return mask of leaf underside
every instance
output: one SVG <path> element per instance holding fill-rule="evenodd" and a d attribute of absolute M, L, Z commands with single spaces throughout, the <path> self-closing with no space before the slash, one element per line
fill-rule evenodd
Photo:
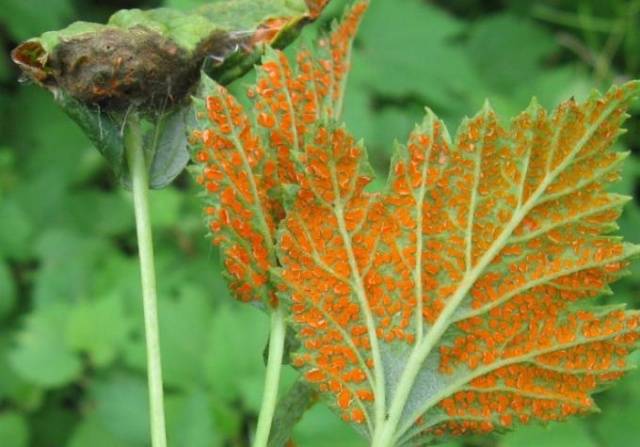
<path fill-rule="evenodd" d="M 352 37 L 367 4 L 360 2 L 340 26 L 336 26 L 317 56 L 304 47 L 297 55 L 299 70 L 295 73 L 282 51 L 268 50 L 261 66 L 257 67 L 258 78 L 256 87 L 248 91 L 257 111 L 256 122 L 252 122 L 236 99 L 225 89 L 207 78 L 203 79 L 203 99 L 195 99 L 197 128 L 191 132 L 190 143 L 193 149 L 196 180 L 202 187 L 207 225 L 211 232 L 213 243 L 220 246 L 223 254 L 226 273 L 231 289 L 240 301 L 274 305 L 277 301 L 273 284 L 269 280 L 269 271 L 278 265 L 275 250 L 277 225 L 284 216 L 284 203 L 291 194 L 284 185 L 297 183 L 300 175 L 293 163 L 291 153 L 301 148 L 311 125 L 323 117 L 334 116 L 341 106 L 344 79 Z"/>
<path fill-rule="evenodd" d="M 300 157 L 307 168 L 297 199 L 283 222 L 279 246 L 283 295 L 291 298 L 292 320 L 305 348 L 294 361 L 308 379 L 335 396 L 335 405 L 346 420 L 367 424 L 375 432 L 376 410 L 374 403 L 384 393 L 389 406 L 401 381 L 411 389 L 396 430 L 397 443 L 419 436 L 430 438 L 509 427 L 515 420 L 558 420 L 594 409 L 590 393 L 620 376 L 626 367 L 625 357 L 638 340 L 639 315 L 616 308 L 587 307 L 586 300 L 600 294 L 624 271 L 626 260 L 639 250 L 609 234 L 627 198 L 605 192 L 606 184 L 614 179 L 625 155 L 610 150 L 630 100 L 639 88 L 632 82 L 581 104 L 568 100 L 550 115 L 535 103 L 504 129 L 489 106 L 462 125 L 454 142 L 450 141 L 443 123 L 430 113 L 409 137 L 409 142 L 396 150 L 386 191 L 377 195 L 364 191 L 370 180 L 362 149 L 345 130 L 328 122 L 317 127 L 314 144 L 307 145 Z M 419 372 L 408 379 L 406 369 L 412 352 L 422 352 Z"/>
<path fill-rule="evenodd" d="M 595 94 L 583 103 L 567 100 L 550 113 L 534 102 L 505 127 L 488 104 L 475 116 L 463 122 L 452 141 L 445 126 L 430 110 L 405 143 L 396 147 L 386 188 L 381 194 L 367 191 L 372 175 L 363 146 L 340 125 L 339 115 L 351 39 L 367 2 L 359 2 L 315 52 L 301 50 L 295 70 L 280 52 L 270 53 L 250 94 L 255 99 L 256 126 L 225 89 L 207 84 L 200 112 L 201 128 L 192 134 L 198 179 L 203 186 L 209 225 L 222 250 L 235 294 L 244 301 L 284 302 L 289 308 L 290 322 L 302 343 L 292 362 L 340 415 L 375 441 L 387 431 L 394 445 L 418 445 L 468 433 L 483 433 L 534 420 L 553 421 L 595 410 L 591 394 L 622 375 L 627 368 L 626 358 L 639 339 L 640 315 L 617 307 L 593 306 L 593 298 L 609 291 L 608 285 L 624 273 L 628 262 L 640 249 L 610 234 L 628 198 L 606 192 L 627 154 L 612 150 L 630 102 L 640 91 L 638 81 L 614 87 L 604 95 Z"/>

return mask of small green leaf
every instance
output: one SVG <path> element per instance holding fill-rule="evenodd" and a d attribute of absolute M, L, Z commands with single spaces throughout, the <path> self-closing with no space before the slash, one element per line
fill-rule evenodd
<path fill-rule="evenodd" d="M 17 336 L 17 345 L 9 354 L 9 362 L 13 369 L 23 378 L 28 381 L 46 388 L 62 386 L 78 378 L 81 372 L 81 362 L 75 354 L 65 347 L 63 328 L 67 319 L 69 308 L 61 305 L 52 305 L 29 315 L 24 328 Z"/>
<path fill-rule="evenodd" d="M 125 311 L 121 298 L 115 294 L 93 301 L 86 301 L 74 306 L 69 315 L 66 328 L 66 338 L 68 346 L 72 349 L 87 353 L 93 364 L 99 367 L 104 367 L 113 362 L 127 340 L 130 331 L 131 323 Z"/>
<path fill-rule="evenodd" d="M 162 189 L 173 181 L 183 170 L 187 164 L 190 157 L 187 147 L 187 138 L 186 121 L 187 109 L 183 108 L 171 112 L 159 118 L 154 128 L 145 137 L 145 150 L 153 156 L 149 172 L 149 181 L 151 189 Z"/>
<path fill-rule="evenodd" d="M 208 384 L 216 394 L 227 401 L 239 400 L 246 406 L 255 410 L 259 407 L 264 371 L 264 365 L 262 361 L 261 354 L 268 331 L 268 323 L 257 309 L 239 305 L 234 303 L 233 307 L 225 305 L 218 309 L 211 323 L 208 348 L 204 353 L 205 370 Z M 250 332 L 245 328 L 251 328 Z"/>
<path fill-rule="evenodd" d="M 147 444 L 149 430 L 148 422 L 149 418 L 148 407 L 147 389 L 144 379 L 135 376 L 115 375 L 105 380 L 97 382 L 92 387 L 91 396 L 95 406 L 95 414 L 101 426 L 116 438 L 122 441 L 143 445 Z"/>
<path fill-rule="evenodd" d="M 115 115 L 101 112 L 100 108 L 96 106 L 92 107 L 87 105 L 63 92 L 61 92 L 56 98 L 59 105 L 65 112 L 81 129 L 98 150 L 104 157 L 118 178 L 122 178 L 125 168 L 123 139 L 122 134 L 123 118 Z"/>
<path fill-rule="evenodd" d="M 215 430 L 211 407 L 208 397 L 202 390 L 195 390 L 187 395 L 175 395 L 168 398 L 166 402 L 168 440 L 170 445 L 196 447 L 212 447 L 222 445 L 222 440 Z"/>
<path fill-rule="evenodd" d="M 92 416 L 78 424 L 73 433 L 66 447 L 85 447 L 89 446 L 94 447 L 133 447 L 132 444 L 123 441 L 115 437 L 101 425 L 95 416 Z"/>
<path fill-rule="evenodd" d="M 186 286 L 178 298 L 174 300 L 162 300 L 159 305 L 161 345 L 163 364 L 164 381 L 171 386 L 182 388 L 189 388 L 201 382 L 203 371 L 202 365 L 204 360 L 202 352 L 206 349 L 207 343 L 206 334 L 211 321 L 212 312 L 210 301 L 199 290 Z"/>
<path fill-rule="evenodd" d="M 282 397 L 278 403 L 273 421 L 271 434 L 269 440 L 269 447 L 282 447 L 291 439 L 293 430 L 296 425 L 302 418 L 307 410 L 313 406 L 318 399 L 317 392 L 310 385 L 303 381 L 297 381 L 292 386 L 290 390 Z"/>

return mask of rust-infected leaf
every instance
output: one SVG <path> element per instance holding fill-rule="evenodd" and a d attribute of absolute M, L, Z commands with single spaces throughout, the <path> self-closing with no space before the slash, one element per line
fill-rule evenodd
<path fill-rule="evenodd" d="M 256 108 L 255 126 L 240 112 L 231 114 L 231 123 L 213 116 L 194 137 L 197 146 L 207 148 L 206 128 L 224 132 L 224 124 L 234 125 L 247 143 L 214 143 L 200 159 L 200 180 L 213 204 L 221 197 L 217 186 L 207 187 L 208 160 L 245 147 L 260 147 L 257 164 L 243 167 L 245 176 L 255 175 L 262 199 L 258 201 L 267 223 L 264 235 L 276 249 L 263 273 L 270 274 L 301 343 L 292 363 L 342 417 L 371 438 L 372 446 L 421 445 L 448 437 L 507 428 L 519 422 L 560 420 L 595 409 L 590 394 L 617 378 L 628 368 L 626 357 L 639 340 L 640 315 L 617 307 L 594 306 L 590 301 L 624 273 L 627 263 L 640 249 L 610 234 L 627 198 L 607 192 L 607 185 L 618 178 L 618 168 L 626 154 L 611 150 L 630 103 L 640 91 L 638 81 L 616 86 L 604 95 L 595 94 L 583 103 L 568 100 L 551 113 L 534 103 L 505 127 L 488 104 L 476 116 L 463 122 L 452 141 L 443 123 L 431 111 L 395 152 L 386 189 L 381 194 L 367 191 L 372 175 L 364 149 L 339 122 L 351 39 L 367 3 L 359 1 L 317 50 L 297 53 L 297 68 L 280 52 L 269 52 L 251 94 Z M 212 177 L 242 175 L 230 166 Z M 222 90 L 213 90 L 211 97 L 228 95 Z"/>
<path fill-rule="evenodd" d="M 282 296 L 291 302 L 292 321 L 304 347 L 293 360 L 308 381 L 316 384 L 345 420 L 363 425 L 376 446 L 410 443 L 417 438 L 433 440 L 444 436 L 486 432 L 518 422 L 559 420 L 594 409 L 590 394 L 620 376 L 627 367 L 626 357 L 638 340 L 639 315 L 620 308 L 590 307 L 587 300 L 602 293 L 624 270 L 628 259 L 640 250 L 609 234 L 627 198 L 605 192 L 625 155 L 611 150 L 630 100 L 638 94 L 637 81 L 613 88 L 604 96 L 595 95 L 583 104 L 568 100 L 550 115 L 534 103 L 505 129 L 489 106 L 461 126 L 454 141 L 450 140 L 444 124 L 430 112 L 395 154 L 386 192 L 378 196 L 363 189 L 370 180 L 364 151 L 345 130 L 326 120 L 317 128 L 299 155 L 305 171 L 297 198 L 283 222 L 278 242 Z"/>
<path fill-rule="evenodd" d="M 204 101 L 200 100 L 196 109 L 203 127 L 191 133 L 191 143 L 198 146 L 194 156 L 198 164 L 196 181 L 204 187 L 206 204 L 205 212 L 214 243 L 221 246 L 225 257 L 225 265 L 231 288 L 239 299 L 246 302 L 253 301 L 272 302 L 274 298 L 268 283 L 268 271 L 276 264 L 273 244 L 275 229 L 274 217 L 277 213 L 278 204 L 269 196 L 269 192 L 274 186 L 275 165 L 266 152 L 263 145 L 252 129 L 242 107 L 223 87 L 216 85 L 211 81 L 205 81 L 204 88 L 209 94 Z"/>
<path fill-rule="evenodd" d="M 223 88 L 206 79 L 202 88 L 204 99 L 197 103 L 198 129 L 191 134 L 191 141 L 196 165 L 197 181 L 202 185 L 206 203 L 205 212 L 214 243 L 221 244 L 226 266 L 235 295 L 243 301 L 274 301 L 274 290 L 268 279 L 269 270 L 277 266 L 275 251 L 275 228 L 284 215 L 283 205 L 287 195 L 287 185 L 296 184 L 301 176 L 293 156 L 305 143 L 308 131 L 319 119 L 336 115 L 341 101 L 350 45 L 360 19 L 366 8 L 367 2 L 358 2 L 316 49 L 304 48 L 298 52 L 298 67 L 292 66 L 281 51 L 269 50 L 261 66 L 257 67 L 258 77 L 257 85 L 248 92 L 254 101 L 256 129 L 252 128 L 250 118 L 231 95 Z"/>

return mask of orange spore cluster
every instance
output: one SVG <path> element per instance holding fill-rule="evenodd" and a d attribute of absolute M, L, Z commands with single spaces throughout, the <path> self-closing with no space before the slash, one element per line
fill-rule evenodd
<path fill-rule="evenodd" d="M 339 230 L 342 218 L 347 232 L 353 232 L 351 247 L 359 269 L 364 269 L 375 249 L 375 237 L 383 220 L 380 206 L 370 204 L 375 199 L 362 190 L 371 179 L 359 174 L 360 149 L 352 137 L 342 129 L 330 129 L 320 126 L 311 140 L 304 148 L 305 175 L 301 182 L 297 202 L 304 205 L 289 213 L 284 222 L 284 231 L 280 240 L 280 261 L 284 267 L 282 290 L 290 291 L 292 319 L 305 350 L 294 357 L 294 365 L 303 369 L 306 380 L 318 385 L 320 390 L 334 395 L 336 405 L 345 420 L 361 423 L 366 419 L 366 409 L 374 399 L 370 381 L 371 359 L 371 343 L 360 305 L 353 293 L 354 275 L 348 260 L 347 248 Z M 343 209 L 342 215 L 335 212 L 338 207 Z"/>
<path fill-rule="evenodd" d="M 621 157 L 609 149 L 624 118 L 624 103 L 631 92 L 617 87 L 604 97 L 579 105 L 572 101 L 565 103 L 549 118 L 542 109 L 530 109 L 515 120 L 509 135 L 500 129 L 487 131 L 499 136 L 495 149 L 482 141 L 484 155 L 493 159 L 481 164 L 484 177 L 480 179 L 473 219 L 474 231 L 472 262 L 476 262 L 498 237 L 515 212 L 529 200 L 537 201 L 468 293 L 467 309 L 458 316 L 453 340 L 440 346 L 440 372 L 447 375 L 466 370 L 473 377 L 468 390 L 441 401 L 440 408 L 452 419 L 431 429 L 433 433 L 459 434 L 485 431 L 490 426 L 509 426 L 514 419 L 558 420 L 593 408 L 589 395 L 604 383 L 617 379 L 624 371 L 627 356 L 637 343 L 640 318 L 636 314 L 619 311 L 598 314 L 593 311 L 569 310 L 572 303 L 599 295 L 607 285 L 618 278 L 626 267 L 627 249 L 618 239 L 606 236 L 620 214 L 623 200 L 605 191 L 605 184 L 615 178 L 615 166 Z M 458 146 L 475 145 L 473 119 Z M 489 127 L 483 123 L 484 135 Z"/>
<path fill-rule="evenodd" d="M 337 123 L 352 38 L 368 2 L 358 2 L 321 46 L 319 59 L 306 49 L 299 52 L 295 69 L 282 52 L 272 52 L 258 71 L 258 83 L 249 93 L 255 104 L 258 133 L 254 132 L 240 106 L 222 89 L 207 99 L 204 112 L 210 125 L 191 136 L 199 169 L 198 181 L 209 199 L 204 210 L 215 242 L 222 245 L 233 288 L 241 300 L 276 299 L 267 277 L 274 266 L 278 272 L 278 291 L 287 298 L 292 323 L 303 347 L 293 355 L 293 365 L 301 370 L 305 379 L 327 394 L 346 422 L 371 423 L 375 369 L 373 343 L 411 345 L 435 323 L 458 290 L 466 287 L 441 344 L 429 359 L 436 359 L 443 380 L 467 375 L 469 382 L 416 421 L 431 435 L 482 433 L 534 418 L 545 421 L 558 420 L 592 409 L 590 393 L 623 373 L 627 356 L 639 339 L 640 316 L 615 310 L 575 310 L 583 301 L 598 295 L 624 272 L 629 247 L 608 235 L 625 201 L 606 191 L 606 183 L 615 180 L 621 156 L 609 150 L 624 118 L 631 87 L 614 88 L 605 97 L 580 104 L 569 100 L 551 114 L 534 104 L 504 128 L 490 107 L 463 123 L 454 141 L 450 141 L 443 123 L 430 115 L 413 131 L 393 161 L 386 195 L 366 192 L 370 180 L 362 147 Z M 282 184 L 297 184 L 297 194 L 285 217 L 277 192 Z"/>
<path fill-rule="evenodd" d="M 266 299 L 273 301 L 273 295 L 266 288 L 269 269 L 274 263 L 268 244 L 275 230 L 275 223 L 272 217 L 277 205 L 267 196 L 274 183 L 273 172 L 268 168 L 273 162 L 268 159 L 259 139 L 253 133 L 249 121 L 241 107 L 227 91 L 220 87 L 215 94 L 206 98 L 205 111 L 210 123 L 206 129 L 194 131 L 190 138 L 193 145 L 198 147 L 195 157 L 199 172 L 197 178 L 208 198 L 205 208 L 205 215 L 215 244 L 224 246 L 226 269 L 231 279 L 230 287 L 241 301 L 249 301 Z"/>
<path fill-rule="evenodd" d="M 343 81 L 348 70 L 349 50 L 358 25 L 367 7 L 368 2 L 358 2 L 347 14 L 326 40 L 321 41 L 315 55 L 308 49 L 301 49 L 296 56 L 298 68 L 294 70 L 285 54 L 279 51 L 272 52 L 257 70 L 258 76 L 256 87 L 249 90 L 249 96 L 254 100 L 258 123 L 267 134 L 269 145 L 277 154 L 279 179 L 283 183 L 298 183 L 300 176 L 292 159 L 291 152 L 300 150 L 303 146 L 308 134 L 307 130 L 323 117 L 333 117 L 338 103 L 343 94 Z"/>

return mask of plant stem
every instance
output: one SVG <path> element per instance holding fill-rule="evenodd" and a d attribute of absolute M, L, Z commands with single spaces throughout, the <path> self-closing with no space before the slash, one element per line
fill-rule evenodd
<path fill-rule="evenodd" d="M 125 130 L 124 143 L 131 176 L 134 204 L 137 235 L 142 287 L 146 343 L 151 435 L 152 447 L 167 447 L 166 439 L 160 347 L 154 257 L 148 200 L 148 177 L 139 118 L 133 115 L 128 118 Z"/>
<path fill-rule="evenodd" d="M 267 447 L 272 423 L 276 407 L 282 361 L 283 357 L 286 331 L 286 326 L 283 309 L 279 306 L 271 311 L 271 323 L 269 341 L 269 349 L 265 382 L 265 388 L 263 394 L 262 404 L 258 420 L 256 432 L 253 444 L 253 447 Z"/>

